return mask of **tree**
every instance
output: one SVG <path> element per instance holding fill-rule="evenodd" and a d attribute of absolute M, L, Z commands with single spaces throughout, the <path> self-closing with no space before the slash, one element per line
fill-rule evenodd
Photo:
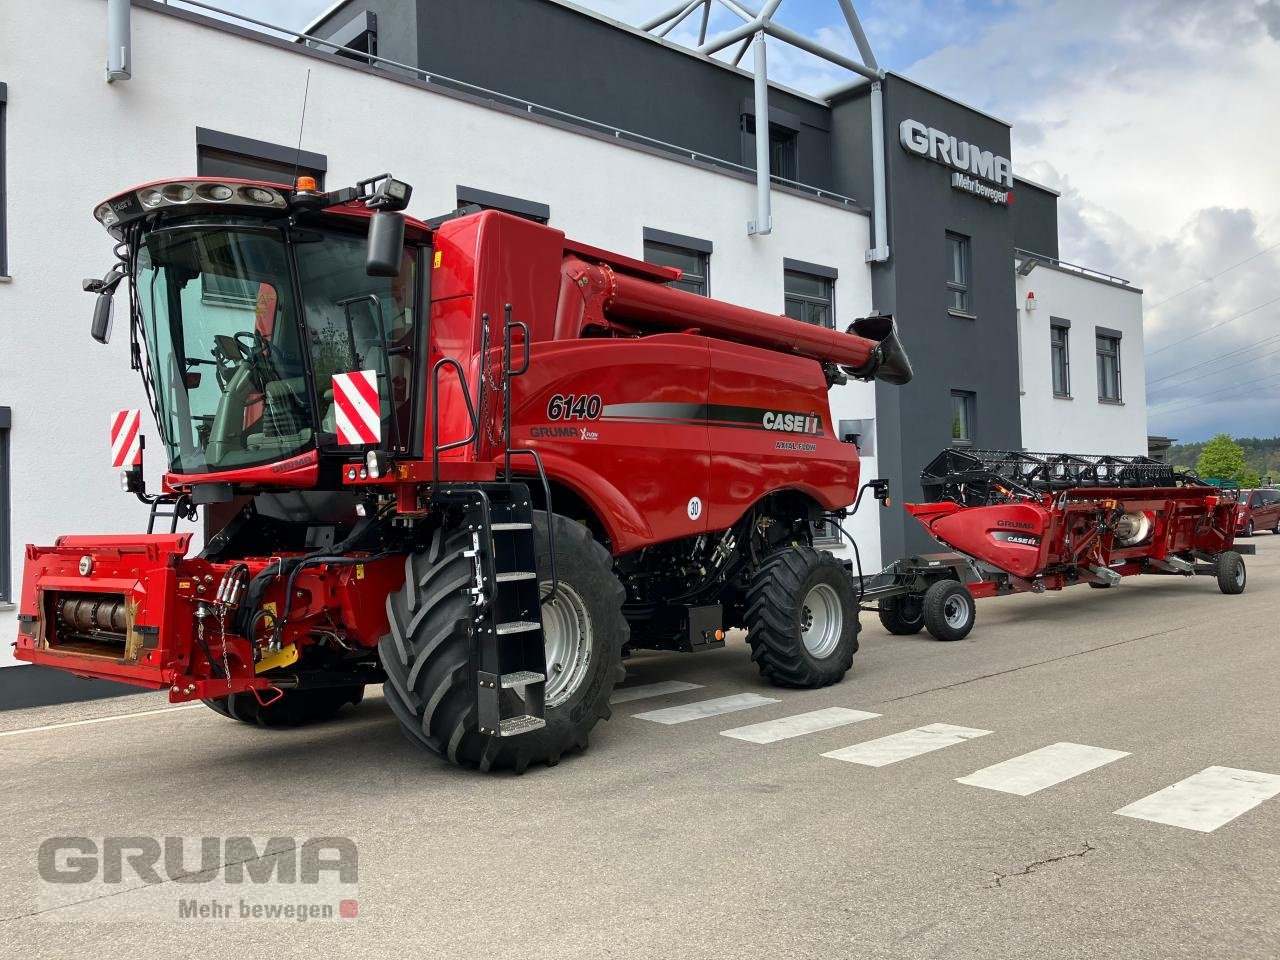
<path fill-rule="evenodd" d="M 1196 470 L 1201 477 L 1208 479 L 1239 481 L 1245 473 L 1246 465 L 1243 448 L 1226 433 L 1220 433 L 1206 443 L 1198 459 Z"/>

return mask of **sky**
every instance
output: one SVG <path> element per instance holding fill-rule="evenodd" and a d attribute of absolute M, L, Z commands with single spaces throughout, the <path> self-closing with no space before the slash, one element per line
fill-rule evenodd
<path fill-rule="evenodd" d="M 1129 280 L 1144 290 L 1149 431 L 1193 442 L 1221 431 L 1238 436 L 1280 436 L 1280 164 L 1280 0 L 853 0 L 881 67 L 891 69 L 1011 122 L 1014 172 L 1059 190 L 1060 257 Z M 852 56 L 855 49 L 836 0 L 783 0 L 774 18 L 785 26 Z M 816 94 L 851 78 L 845 71 L 785 46 L 770 45 L 770 79 Z M 331 0 L 222 0 L 218 5 L 299 29 Z M 674 5 L 674 0 L 576 0 L 581 5 L 634 25 Z M 696 16 L 669 37 L 682 43 L 696 42 Z M 741 22 L 717 5 L 711 34 Z"/>

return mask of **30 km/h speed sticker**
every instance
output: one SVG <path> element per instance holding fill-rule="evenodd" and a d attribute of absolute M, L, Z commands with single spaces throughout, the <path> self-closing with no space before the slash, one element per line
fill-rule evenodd
<path fill-rule="evenodd" d="M 702 513 L 702 503 L 699 497 L 694 496 L 690 499 L 687 506 L 687 512 L 690 520 L 695 520 L 699 519 Z"/>

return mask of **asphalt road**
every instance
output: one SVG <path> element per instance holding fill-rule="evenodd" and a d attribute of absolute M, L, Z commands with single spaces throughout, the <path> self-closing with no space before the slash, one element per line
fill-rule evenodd
<path fill-rule="evenodd" d="M 619 704 L 585 754 L 522 776 L 484 776 L 452 769 L 411 748 L 379 697 L 372 696 L 345 720 L 301 731 L 273 732 L 238 725 L 197 706 L 132 717 L 166 704 L 154 695 L 0 714 L 0 953 L 11 957 L 320 956 L 544 958 L 655 957 L 1274 958 L 1280 955 L 1280 795 L 1206 830 L 1216 812 L 1280 773 L 1280 650 L 1276 629 L 1280 538 L 1260 534 L 1245 595 L 1222 596 L 1211 578 L 1134 578 L 1116 589 L 981 601 L 976 632 L 958 644 L 888 636 L 870 616 L 852 674 L 835 688 L 782 692 L 761 683 L 740 638 L 721 651 L 697 656 L 651 655 L 631 660 L 627 687 L 677 680 L 701 687 Z M 359 917 L 329 922 L 72 923 L 40 897 L 34 862 L 39 843 L 52 835 L 347 835 L 359 845 Z M 1025 796 L 958 782 L 979 770 L 1062 741 L 1117 752 L 1108 762 Z M 947 746 L 878 767 L 826 758 L 827 752 L 940 722 L 971 730 Z M 1213 767 L 1234 768 L 1204 802 L 1181 808 L 1199 829 L 1119 815 L 1115 811 Z M 877 716 L 765 744 L 720 735 L 726 730 L 833 707 Z M 672 725 L 639 718 L 640 713 L 746 692 L 778 701 Z M 107 898 L 123 912 L 136 891 Z M 50 727 L 115 714 L 116 720 Z"/>

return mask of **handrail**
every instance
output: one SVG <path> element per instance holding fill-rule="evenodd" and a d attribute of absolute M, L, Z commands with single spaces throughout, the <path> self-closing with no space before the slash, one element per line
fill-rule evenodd
<path fill-rule="evenodd" d="M 518 97 L 336 43 L 330 40 L 264 21 L 199 0 L 157 0 L 165 6 L 191 6 L 305 42 L 313 52 L 335 57 L 343 51 L 371 64 L 376 63 L 410 72 L 418 81 L 454 87 L 464 92 L 519 108 L 532 116 L 542 115 L 589 127 L 618 139 L 648 145 L 704 163 L 755 176 L 755 168 L 699 151 Z M 774 182 L 817 198 L 831 201 L 847 206 L 859 206 L 857 199 L 823 188 L 774 175 L 770 179 Z M 332 49 L 318 50 L 316 46 Z"/>
<path fill-rule="evenodd" d="M 1119 285 L 1130 286 L 1130 281 L 1107 273 L 1063 260 L 1046 254 L 1039 253 L 1022 248 L 1015 248 L 1015 255 L 1032 259 L 1050 266 L 1055 266 L 1071 272 L 1075 272 L 1099 278 Z"/>
<path fill-rule="evenodd" d="M 464 369 L 459 361 L 452 357 L 442 357 L 433 365 L 431 374 L 432 436 L 433 443 L 432 458 L 432 480 L 433 494 L 439 482 L 439 454 L 445 451 L 465 446 L 475 441 L 480 431 L 479 419 L 468 388 Z M 463 439 L 444 444 L 439 444 L 439 370 L 446 365 L 456 370 L 472 427 L 472 433 Z"/>

